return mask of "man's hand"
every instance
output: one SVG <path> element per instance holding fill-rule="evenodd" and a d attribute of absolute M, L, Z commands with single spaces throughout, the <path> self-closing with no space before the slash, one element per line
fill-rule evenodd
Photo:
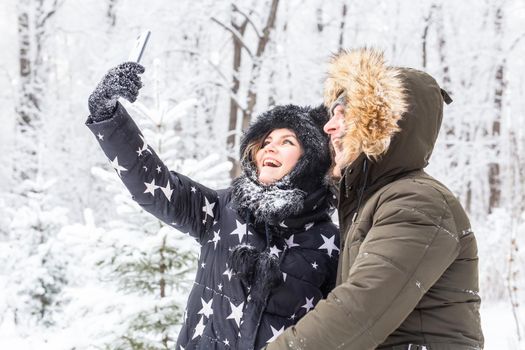
<path fill-rule="evenodd" d="M 145 69 L 142 65 L 134 62 L 127 62 L 119 65 L 108 71 L 91 95 L 88 100 L 88 106 L 91 114 L 91 118 L 95 121 L 100 121 L 111 118 L 117 106 L 117 100 L 120 96 L 131 102 L 136 101 L 139 91 L 142 85 L 139 74 L 144 73 Z"/>

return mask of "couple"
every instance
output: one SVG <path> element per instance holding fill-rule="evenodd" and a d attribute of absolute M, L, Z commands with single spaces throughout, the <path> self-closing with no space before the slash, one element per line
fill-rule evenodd
<path fill-rule="evenodd" d="M 369 48 L 340 52 L 331 59 L 325 84 L 324 107 L 278 106 L 259 116 L 244 133 L 241 145 L 242 174 L 226 190 L 213 190 L 167 169 L 151 148 L 146 152 L 138 152 L 145 144 L 139 129 L 116 99 L 121 96 L 132 102 L 137 98 L 143 66 L 133 63 L 125 63 L 109 71 L 89 98 L 90 116 L 86 122 L 135 200 L 146 210 L 169 225 L 193 236 L 201 244 L 200 265 L 188 302 L 184 324 L 175 349 L 376 349 L 482 349 L 483 337 L 480 327 L 476 241 L 461 205 L 447 188 L 424 172 L 438 134 L 442 117 L 443 103 L 452 101 L 429 74 L 412 69 L 391 67 L 385 64 L 382 53 Z M 340 231 L 330 220 L 332 194 L 329 177 L 336 180 Z"/>

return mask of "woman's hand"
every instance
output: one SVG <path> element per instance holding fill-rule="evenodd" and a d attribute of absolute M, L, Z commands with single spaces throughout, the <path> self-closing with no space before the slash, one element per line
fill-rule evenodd
<path fill-rule="evenodd" d="M 99 121 L 111 118 L 117 106 L 117 100 L 120 96 L 133 103 L 138 97 L 139 90 L 142 86 L 139 74 L 144 73 L 145 69 L 142 65 L 134 62 L 125 62 L 115 67 L 108 71 L 91 95 L 88 100 L 88 106 L 91 114 L 91 118 L 95 121 Z"/>

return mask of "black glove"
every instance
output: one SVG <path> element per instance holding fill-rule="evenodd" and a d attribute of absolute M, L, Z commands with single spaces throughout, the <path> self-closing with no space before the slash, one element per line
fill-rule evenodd
<path fill-rule="evenodd" d="M 89 96 L 88 103 L 89 110 L 91 114 L 91 118 L 95 121 L 100 121 L 111 118 L 115 111 L 117 104 L 117 100 L 120 96 L 133 103 L 137 99 L 139 91 L 142 85 L 139 75 L 145 72 L 145 68 L 141 65 L 134 62 L 127 62 L 119 65 L 108 71 L 96 88 L 93 93 Z"/>

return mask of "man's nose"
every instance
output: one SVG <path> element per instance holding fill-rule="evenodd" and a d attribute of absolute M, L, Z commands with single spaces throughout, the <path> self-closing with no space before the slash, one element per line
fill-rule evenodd
<path fill-rule="evenodd" d="M 332 117 L 324 126 L 323 129 L 325 133 L 330 135 L 335 134 L 338 132 L 339 126 L 337 122 L 336 123 L 335 118 Z"/>

